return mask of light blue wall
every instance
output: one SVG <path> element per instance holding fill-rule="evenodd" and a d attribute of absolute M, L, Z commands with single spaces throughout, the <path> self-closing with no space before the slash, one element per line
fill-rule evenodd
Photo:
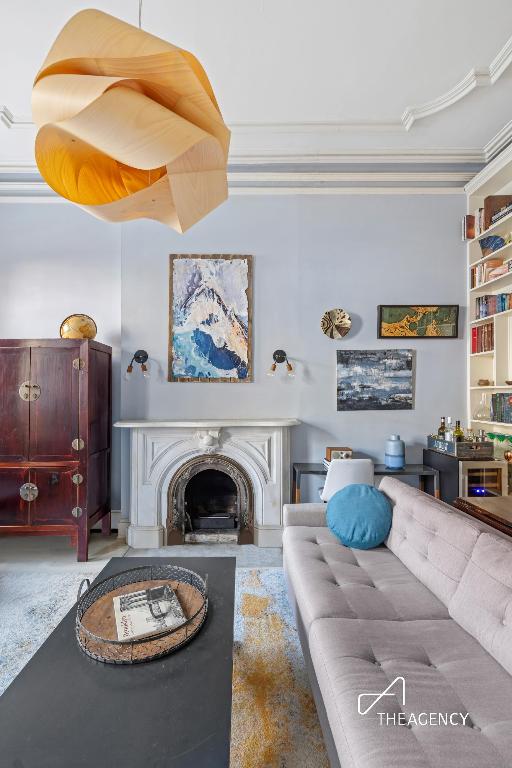
<path fill-rule="evenodd" d="M 100 340 L 122 346 L 122 369 L 136 348 L 147 348 L 152 360 L 152 377 L 148 383 L 139 377 L 126 384 L 116 368 L 115 408 L 124 417 L 163 418 L 297 416 L 304 424 L 294 430 L 292 448 L 294 460 L 321 460 L 327 445 L 346 444 L 381 461 L 385 437 L 398 430 L 406 441 L 408 461 L 420 461 L 426 433 L 436 426 L 441 414 L 465 418 L 465 344 L 463 340 L 400 342 L 376 340 L 378 303 L 465 303 L 465 251 L 458 232 L 466 204 L 463 195 L 406 195 L 244 196 L 238 194 L 183 236 L 149 221 L 131 222 L 121 227 L 104 224 L 67 205 L 0 205 L 2 241 L 0 282 L 9 288 L 0 303 L 0 337 L 57 335 L 60 320 L 71 311 L 86 311 L 98 320 Z M 252 253 L 254 258 L 254 384 L 225 384 L 167 383 L 166 376 L 168 309 L 168 254 L 173 253 Z M 416 404 L 414 411 L 337 413 L 335 394 L 335 349 L 407 347 L 417 349 Z M 322 335 L 319 322 L 324 311 L 339 305 L 352 315 L 354 329 L 343 341 L 335 342 Z M 296 378 L 266 376 L 273 349 L 284 348 L 297 367 Z M 115 444 L 114 499 L 119 499 L 119 444 Z M 17 287 L 30 279 L 32 293 Z M 313 479 L 309 490 L 312 498 L 319 483 Z"/>
<path fill-rule="evenodd" d="M 120 261 L 121 227 L 108 226 L 71 205 L 61 204 L 2 204 L 0 208 L 0 338 L 58 338 L 60 324 L 68 314 L 83 312 L 93 317 L 98 325 L 98 340 L 113 347 L 113 416 L 118 419 L 120 403 L 120 384 L 119 365 L 121 341 L 120 328 Z M 120 507 L 120 435 L 113 431 L 113 509 Z"/>
<path fill-rule="evenodd" d="M 125 353 L 140 345 L 149 351 L 159 372 L 148 385 L 141 380 L 123 385 L 122 417 L 179 418 L 238 416 L 297 416 L 304 424 L 294 430 L 292 448 L 294 460 L 322 460 L 326 445 L 348 445 L 382 461 L 385 437 L 398 431 L 406 442 L 408 461 L 421 461 L 426 434 L 437 426 L 441 414 L 465 418 L 465 341 L 459 340 L 378 341 L 376 333 L 378 303 L 465 303 L 465 252 L 459 233 L 465 202 L 463 196 L 320 195 L 316 196 L 236 196 L 183 236 L 148 222 L 130 224 L 123 229 L 122 290 L 122 334 Z M 245 385 L 181 383 L 169 384 L 166 380 L 168 289 L 168 253 L 252 253 L 254 258 L 254 383 Z M 416 404 L 414 411 L 337 413 L 335 397 L 335 361 L 337 348 L 386 348 L 403 347 L 417 349 Z M 330 340 L 320 331 L 320 320 L 325 309 L 344 307 L 353 317 L 353 330 L 341 343 Z M 296 366 L 296 379 L 266 376 L 273 350 L 284 347 Z M 319 481 L 313 479 L 309 493 L 314 498 Z"/>

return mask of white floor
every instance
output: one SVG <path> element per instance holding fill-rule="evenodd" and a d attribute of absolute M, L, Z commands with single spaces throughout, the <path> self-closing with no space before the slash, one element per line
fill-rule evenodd
<path fill-rule="evenodd" d="M 89 563 L 77 563 L 75 550 L 71 548 L 68 537 L 0 536 L 0 570 L 54 569 L 67 568 L 75 562 L 78 570 L 97 573 L 111 557 L 214 557 L 224 556 L 237 557 L 237 567 L 282 567 L 282 552 L 280 548 L 263 548 L 252 545 L 222 544 L 191 544 L 153 549 L 134 549 L 128 546 L 113 533 L 108 539 L 94 532 L 89 543 Z"/>

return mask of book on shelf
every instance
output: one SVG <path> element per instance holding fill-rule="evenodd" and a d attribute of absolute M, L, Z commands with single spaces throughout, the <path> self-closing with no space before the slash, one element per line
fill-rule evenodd
<path fill-rule="evenodd" d="M 471 346 L 471 350 L 472 354 L 484 352 L 489 352 L 494 350 L 494 323 L 490 322 L 483 325 L 472 327 Z"/>
<path fill-rule="evenodd" d="M 497 223 L 501 219 L 508 215 L 508 214 L 512 212 L 512 202 L 502 208 L 491 216 L 491 225 Z"/>
<path fill-rule="evenodd" d="M 479 208 L 474 211 L 473 217 L 474 219 L 474 237 L 478 237 L 485 231 L 484 222 L 484 208 Z"/>
<path fill-rule="evenodd" d="M 484 198 L 483 215 L 483 231 L 487 229 L 506 215 L 512 208 L 512 195 L 491 195 Z"/>
<path fill-rule="evenodd" d="M 186 618 L 176 594 L 170 586 L 166 584 L 165 585 L 134 591 L 113 597 L 114 613 L 118 639 L 127 641 L 152 636 L 166 630 L 175 628 L 185 623 Z"/>
<path fill-rule="evenodd" d="M 486 295 L 477 297 L 475 301 L 475 320 L 483 319 L 489 316 L 497 314 L 512 309 L 512 293 L 501 293 L 499 294 Z"/>
<path fill-rule="evenodd" d="M 472 214 L 466 214 L 462 219 L 462 241 L 474 239 L 475 235 L 475 216 Z"/>
<path fill-rule="evenodd" d="M 471 288 L 477 287 L 504 274 L 508 274 L 512 269 L 512 261 L 505 261 L 501 258 L 494 258 L 475 265 L 471 269 Z"/>
<path fill-rule="evenodd" d="M 492 422 L 498 422 L 512 424 L 512 392 L 502 393 L 493 393 L 491 397 L 490 414 L 490 418 Z"/>

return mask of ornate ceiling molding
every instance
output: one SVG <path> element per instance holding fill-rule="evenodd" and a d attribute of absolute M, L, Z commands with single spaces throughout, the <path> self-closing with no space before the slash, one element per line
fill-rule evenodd
<path fill-rule="evenodd" d="M 482 166 L 498 157 L 512 142 L 512 121 L 506 124 L 481 148 L 459 148 L 409 149 L 395 148 L 347 149 L 342 146 L 341 135 L 369 133 L 375 136 L 408 132 L 417 121 L 444 110 L 466 96 L 476 88 L 492 86 L 512 63 L 512 36 L 487 68 L 472 70 L 448 92 L 422 105 L 406 108 L 400 120 L 388 122 L 333 122 L 232 124 L 233 140 L 228 177 L 230 193 L 235 195 L 372 194 L 460 194 Z M 60 202 L 39 176 L 35 165 L 28 163 L 0 163 L 0 202 Z M 6 106 L 0 105 L 0 122 L 4 128 L 36 131 L 30 117 L 16 115 Z M 307 149 L 316 145 L 324 146 L 325 151 L 313 152 Z"/>
<path fill-rule="evenodd" d="M 30 116 L 16 116 L 10 111 L 6 105 L 0 105 L 0 121 L 7 129 L 31 129 L 35 130 L 35 126 Z"/>
<path fill-rule="evenodd" d="M 339 133 L 381 132 L 392 133 L 409 131 L 415 122 L 444 110 L 471 93 L 475 88 L 492 86 L 508 68 L 512 62 L 512 37 L 510 37 L 488 66 L 480 69 L 474 68 L 448 91 L 429 101 L 417 106 L 407 106 L 399 119 L 388 121 L 356 121 L 289 123 L 231 123 L 230 127 L 235 134 L 241 135 L 278 134 L 314 134 Z M 7 128 L 14 129 L 34 127 L 31 118 L 27 116 L 18 116 L 11 112 L 6 105 L 0 105 L 0 120 Z"/>
<path fill-rule="evenodd" d="M 479 69 L 474 68 L 460 81 L 447 92 L 430 101 L 418 106 L 407 107 L 401 117 L 401 122 L 405 130 L 409 130 L 416 121 L 434 114 L 449 107 L 472 92 L 475 88 L 492 86 L 512 63 L 512 38 L 511 36 L 488 67 Z"/>

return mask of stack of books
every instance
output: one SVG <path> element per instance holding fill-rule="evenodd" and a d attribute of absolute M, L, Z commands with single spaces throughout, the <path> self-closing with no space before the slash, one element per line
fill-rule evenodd
<path fill-rule="evenodd" d="M 472 328 L 471 351 L 472 354 L 484 352 L 489 352 L 494 350 L 494 323 L 490 322 L 483 325 L 474 327 Z"/>

